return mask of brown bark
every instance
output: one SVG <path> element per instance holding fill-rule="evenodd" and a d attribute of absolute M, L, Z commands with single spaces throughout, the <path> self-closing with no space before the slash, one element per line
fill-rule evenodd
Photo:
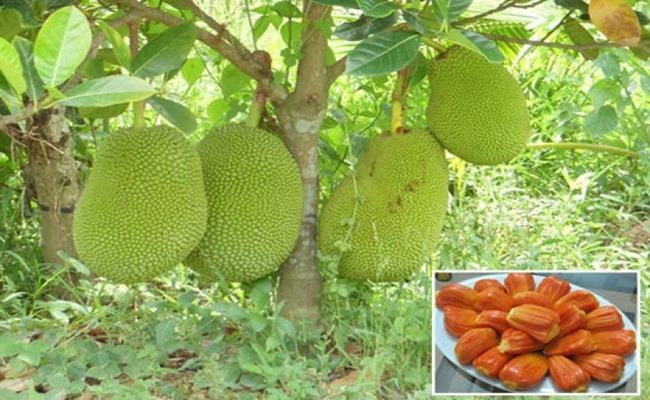
<path fill-rule="evenodd" d="M 76 256 L 72 235 L 73 212 L 79 193 L 77 169 L 73 156 L 73 152 L 71 136 L 65 120 L 64 108 L 57 107 L 42 111 L 35 115 L 29 134 L 24 139 L 29 161 L 28 172 L 35 189 L 41 216 L 41 246 L 43 260 L 48 263 L 63 263 L 57 253 L 62 250 L 71 256 Z"/>
<path fill-rule="evenodd" d="M 301 60 L 299 64 L 295 91 L 284 101 L 276 106 L 284 137 L 285 143 L 299 165 L 305 196 L 300 233 L 294 252 L 281 268 L 277 295 L 278 303 L 282 304 L 282 314 L 291 320 L 298 321 L 317 322 L 320 318 L 320 306 L 322 290 L 322 280 L 316 259 L 316 244 L 318 197 L 318 153 L 319 131 L 327 109 L 329 78 L 325 60 L 327 45 L 327 39 L 315 25 L 319 21 L 328 18 L 331 8 L 304 1 L 305 19 L 308 23 L 302 35 L 303 41 Z"/>

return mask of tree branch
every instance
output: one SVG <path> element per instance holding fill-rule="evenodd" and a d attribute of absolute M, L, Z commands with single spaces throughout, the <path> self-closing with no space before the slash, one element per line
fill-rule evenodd
<path fill-rule="evenodd" d="M 486 33 L 481 33 L 481 35 L 489 39 L 506 42 L 531 45 L 534 46 L 556 48 L 560 49 L 577 51 L 596 48 L 624 47 L 618 44 L 607 42 L 599 42 L 587 44 L 568 44 L 525 39 L 517 38 L 509 36 Z"/>
<path fill-rule="evenodd" d="M 251 52 L 228 31 L 224 25 L 218 23 L 202 11 L 192 1 L 182 0 L 183 4 L 187 5 L 192 13 L 202 20 L 207 19 L 206 24 L 217 31 L 215 35 L 201 28 L 197 28 L 197 38 L 202 42 L 216 51 L 243 72 L 259 82 L 261 86 L 271 101 L 280 102 L 287 98 L 287 92 L 282 86 L 274 84 L 269 77 L 268 73 L 263 66 L 256 62 Z M 131 9 L 131 13 L 136 13 L 140 16 L 148 19 L 157 21 L 169 26 L 176 26 L 186 21 L 168 14 L 163 11 L 141 4 L 136 0 L 109 0 L 110 2 L 119 6 Z"/>
<path fill-rule="evenodd" d="M 22 111 L 16 114 L 4 115 L 0 116 L 0 131 L 7 131 L 13 125 L 17 124 L 22 121 L 28 119 L 33 116 L 36 112 L 31 105 L 27 105 Z"/>
<path fill-rule="evenodd" d="M 526 147 L 533 150 L 546 149 L 569 150 L 587 150 L 597 152 L 604 152 L 634 159 L 640 158 L 640 154 L 636 152 L 613 146 L 597 144 L 573 142 L 552 142 L 548 143 L 544 142 L 545 143 L 528 143 Z"/>
<path fill-rule="evenodd" d="M 547 0 L 538 0 L 528 4 L 518 4 L 518 0 L 504 0 L 500 5 L 493 9 L 488 10 L 484 12 L 458 21 L 452 24 L 454 26 L 462 26 L 470 24 L 476 21 L 484 18 L 488 16 L 502 11 L 509 8 L 531 8 L 536 6 L 546 1 Z"/>
<path fill-rule="evenodd" d="M 333 64 L 327 67 L 328 82 L 328 86 L 330 86 L 335 82 L 338 77 L 342 75 L 345 71 L 347 60 L 347 55 L 338 60 Z"/>

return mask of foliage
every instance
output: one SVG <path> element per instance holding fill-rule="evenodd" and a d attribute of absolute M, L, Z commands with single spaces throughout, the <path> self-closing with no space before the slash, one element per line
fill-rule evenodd
<path fill-rule="evenodd" d="M 324 199 L 364 151 L 370 137 L 391 128 L 390 90 L 396 79 L 388 73 L 409 66 L 410 75 L 405 126 L 423 127 L 428 88 L 424 78 L 427 61 L 451 43 L 466 46 L 495 62 L 503 61 L 519 80 L 529 100 L 535 142 L 583 142 L 621 147 L 640 154 L 638 159 L 585 151 L 527 150 L 509 165 L 492 168 L 476 167 L 450 157 L 450 203 L 438 256 L 410 280 L 396 284 L 355 283 L 336 277 L 333 260 L 320 260 L 325 282 L 322 325 L 318 332 L 305 330 L 281 317 L 274 305 L 275 276 L 247 285 L 202 287 L 193 274 L 182 267 L 148 285 L 122 286 L 89 277 L 83 265 L 69 257 L 63 266 L 40 263 L 38 210 L 20 173 L 27 160 L 19 145 L 0 133 L 0 398 L 50 398 L 90 396 L 127 399 L 142 398 L 425 398 L 430 394 L 431 360 L 431 273 L 433 269 L 629 269 L 641 271 L 642 365 L 649 363 L 649 244 L 630 234 L 650 216 L 650 143 L 648 95 L 647 37 L 634 49 L 609 46 L 588 19 L 585 1 L 546 1 L 536 13 L 531 1 L 504 1 L 510 8 L 472 20 L 495 6 L 486 1 L 433 1 L 317 0 L 335 6 L 332 17 L 318 27 L 329 36 L 328 63 L 348 55 L 353 62 L 346 67 L 361 76 L 342 75 L 332 87 L 319 141 L 320 200 Z M 167 120 L 197 142 L 210 126 L 245 120 L 256 82 L 212 48 L 197 40 L 206 24 L 176 2 L 141 1 L 188 22 L 171 28 L 151 19 L 140 23 L 139 51 L 128 50 L 128 16 L 111 3 L 85 0 L 70 8 L 70 1 L 4 2 L 0 14 L 0 118 L 30 113 L 56 104 L 65 105 L 75 140 L 75 156 L 83 176 L 92 164 L 96 144 L 114 129 L 134 122 L 126 102 L 148 98 L 144 116 L 149 124 Z M 221 18 L 248 48 L 266 49 L 272 55 L 274 82 L 291 89 L 301 57 L 302 12 L 295 1 L 228 1 L 219 2 L 218 14 L 206 0 L 200 6 Z M 634 7 L 647 32 L 648 5 L 638 1 Z M 64 278 L 73 270 L 82 277 L 73 287 Z M 69 21 L 78 20 L 79 34 L 67 35 Z M 642 381 L 648 383 L 648 369 L 641 369 Z M 277 121 L 266 119 L 269 128 L 277 128 Z M 63 69 L 51 69 L 58 59 Z"/>

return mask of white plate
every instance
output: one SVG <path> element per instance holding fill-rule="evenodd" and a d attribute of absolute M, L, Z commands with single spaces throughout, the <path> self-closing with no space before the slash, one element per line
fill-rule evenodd
<path fill-rule="evenodd" d="M 444 313 L 439 309 L 435 307 L 435 327 L 436 335 L 435 340 L 436 346 L 443 354 L 448 359 L 454 364 L 472 376 L 490 385 L 506 391 L 512 392 L 512 390 L 502 384 L 500 380 L 487 377 L 475 370 L 471 364 L 465 366 L 460 364 L 457 359 L 454 350 L 457 338 L 449 334 L 444 327 Z M 603 393 L 613 389 L 624 383 L 632 377 L 636 371 L 637 363 L 637 350 L 633 353 L 625 358 L 626 363 L 621 379 L 617 382 L 611 384 L 599 381 L 592 380 L 586 393 Z M 564 393 L 555 387 L 552 382 L 550 375 L 547 375 L 540 384 L 533 388 L 527 389 L 525 393 L 538 393 L 545 394 Z M 458 282 L 471 288 L 477 280 L 484 279 L 495 279 L 502 283 L 508 274 L 491 274 L 489 275 L 484 275 Z M 608 305 L 614 305 L 593 291 L 573 284 L 571 284 L 571 290 L 586 290 L 594 294 L 601 306 Z M 637 330 L 631 320 L 617 308 L 623 319 L 625 329 Z M 534 275 L 533 276 L 537 285 L 544 277 Z M 524 391 L 518 392 L 516 393 L 524 393 Z"/>

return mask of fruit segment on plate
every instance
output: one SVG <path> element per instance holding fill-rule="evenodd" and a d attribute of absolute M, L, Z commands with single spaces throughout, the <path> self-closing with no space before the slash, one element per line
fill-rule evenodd
<path fill-rule="evenodd" d="M 537 285 L 533 274 L 521 272 L 507 274 L 499 280 L 489 277 L 475 280 L 474 284 L 450 283 L 439 289 L 436 298 L 436 305 L 444 314 L 444 329 L 456 338 L 454 349 L 456 360 L 469 371 L 474 371 L 489 382 L 499 380 L 500 384 L 513 391 L 535 390 L 547 377 L 551 390 L 559 392 L 587 392 L 593 386 L 620 382 L 626 369 L 626 357 L 633 355 L 636 348 L 636 335 L 629 320 L 623 318 L 618 309 L 590 292 L 552 275 L 543 278 L 537 277 Z"/>

